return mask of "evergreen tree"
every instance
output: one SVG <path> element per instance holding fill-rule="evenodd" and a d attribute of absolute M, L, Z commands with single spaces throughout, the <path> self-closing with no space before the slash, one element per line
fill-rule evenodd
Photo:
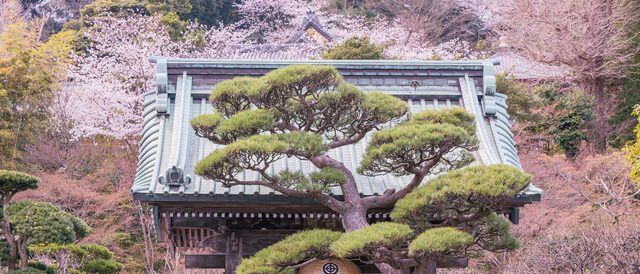
<path fill-rule="evenodd" d="M 370 41 L 369 37 L 359 37 L 355 36 L 348 39 L 336 46 L 327 50 L 322 56 L 323 59 L 336 60 L 350 60 L 365 59 L 372 60 L 383 59 L 382 53 L 386 45 L 379 46 Z"/>
<path fill-rule="evenodd" d="M 383 258 L 369 257 L 383 272 L 389 273 L 408 267 L 423 267 L 442 254 L 457 253 L 484 237 L 473 237 L 473 230 L 456 232 L 456 226 L 464 224 L 482 231 L 479 224 L 526 186 L 531 177 L 514 168 L 505 166 L 475 167 L 452 173 L 416 190 L 426 176 L 455 170 L 472 162 L 473 157 L 470 151 L 476 149 L 475 118 L 461 108 L 423 111 L 407 118 L 408 104 L 397 98 L 377 92 L 364 92 L 344 81 L 336 69 L 329 66 L 294 65 L 274 70 L 260 78 L 240 77 L 222 82 L 215 87 L 210 97 L 215 112 L 201 115 L 190 121 L 197 135 L 226 146 L 213 152 L 196 165 L 195 173 L 229 187 L 237 185 L 255 185 L 266 186 L 289 196 L 314 200 L 342 215 L 342 225 L 348 235 L 333 241 L 335 234 L 322 232 L 315 236 L 312 231 L 297 235 L 305 242 L 319 238 L 324 240 L 310 243 L 298 251 L 286 251 L 287 246 L 277 245 L 294 258 L 276 258 L 282 263 L 273 265 L 270 260 L 257 257 L 255 265 L 250 260 L 237 269 L 242 273 L 271 273 L 274 267 L 281 269 L 293 262 L 329 255 L 317 255 L 327 249 L 334 250 L 336 255 L 346 257 L 371 255 L 375 249 L 395 249 L 400 255 L 408 240 L 417 237 L 414 245 L 405 256 L 408 261 L 400 266 L 393 256 Z M 411 176 L 411 183 L 400 189 L 387 191 L 379 196 L 360 197 L 354 175 L 343 163 L 330 157 L 326 151 L 359 142 L 372 130 L 379 130 L 373 134 L 358 172 L 366 177 L 390 173 L 397 176 Z M 319 169 L 307 176 L 299 171 L 286 170 L 274 175 L 269 174 L 270 165 L 285 157 L 295 157 L 308 161 Z M 432 235 L 421 236 L 429 229 L 447 227 L 451 238 L 462 237 L 458 244 L 431 250 L 427 244 Z M 402 198 L 391 217 L 399 223 L 383 223 L 370 227 L 365 215 L 369 209 L 395 205 Z M 244 170 L 259 172 L 262 178 L 255 180 L 242 180 L 238 174 Z M 331 187 L 341 187 L 344 199 L 339 200 L 329 194 Z M 454 207 L 445 206 L 450 199 L 456 201 Z M 270 252 L 263 255 L 270 257 L 278 253 Z"/>
<path fill-rule="evenodd" d="M 31 189 L 36 189 L 40 179 L 30 175 L 18 172 L 4 170 L 0 170 L 0 199 L 3 211 L 8 207 L 13 196 L 19 192 Z M 2 259 L 7 259 L 6 263 L 10 271 L 11 270 L 15 269 L 18 256 L 18 245 L 15 234 L 11 233 L 10 224 L 9 220 L 4 213 L 2 215 L 2 221 L 0 224 L 4 238 L 7 242 L 8 246 L 3 246 L 2 251 L 7 250 L 3 247 L 8 247 L 8 256 L 4 256 L 5 252 L 2 252 Z"/>

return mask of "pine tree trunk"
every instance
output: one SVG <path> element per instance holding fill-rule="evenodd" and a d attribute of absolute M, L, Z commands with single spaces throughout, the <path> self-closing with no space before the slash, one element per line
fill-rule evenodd
<path fill-rule="evenodd" d="M 437 270 L 437 263 L 435 259 L 430 258 L 425 262 L 417 267 L 416 268 L 413 272 L 415 274 L 436 274 Z"/>
<path fill-rule="evenodd" d="M 602 153 L 606 151 L 606 140 L 607 136 L 606 127 L 608 119 L 606 111 L 606 106 L 607 100 L 604 88 L 605 80 L 602 78 L 597 78 L 584 81 L 580 84 L 587 94 L 594 96 L 595 102 L 596 122 L 591 131 L 593 138 L 594 147 L 597 153 Z"/>
<path fill-rule="evenodd" d="M 365 227 L 369 225 L 366 218 L 366 212 L 367 210 L 359 206 L 354 206 L 346 212 L 342 213 L 342 224 L 345 232 L 349 232 L 357 230 Z"/>

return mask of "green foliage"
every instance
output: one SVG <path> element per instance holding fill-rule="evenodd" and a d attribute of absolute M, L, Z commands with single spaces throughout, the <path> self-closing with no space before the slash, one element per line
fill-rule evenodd
<path fill-rule="evenodd" d="M 580 142 L 588 139 L 585 131 L 591 127 L 591 123 L 594 119 L 594 101 L 593 97 L 586 95 L 583 90 L 575 87 L 561 88 L 554 84 L 547 84 L 536 87 L 536 93 L 540 95 L 545 103 L 550 104 L 556 104 L 555 109 L 556 113 L 550 114 L 553 117 L 545 117 L 553 130 L 550 132 L 553 136 L 554 142 L 571 158 L 579 152 Z"/>
<path fill-rule="evenodd" d="M 164 14 L 160 17 L 160 22 L 167 27 L 167 31 L 171 40 L 176 41 L 184 41 L 183 34 L 186 30 L 188 22 L 181 20 L 178 15 L 175 11 L 171 11 Z"/>
<path fill-rule="evenodd" d="M 83 7 L 80 14 L 84 17 L 95 17 L 108 13 L 119 14 L 123 16 L 131 15 L 139 11 L 146 12 L 146 8 L 147 2 L 142 0 L 96 0 Z"/>
<path fill-rule="evenodd" d="M 472 214 L 481 211 L 491 211 L 500 210 L 509 200 L 517 195 L 531 180 L 531 176 L 512 166 L 499 164 L 488 166 L 473 166 L 451 172 L 440 176 L 413 191 L 397 202 L 391 214 L 391 218 L 396 221 L 412 224 L 419 224 L 438 220 L 447 221 L 453 226 L 457 225 L 459 221 L 455 220 L 462 215 Z"/>
<path fill-rule="evenodd" d="M 507 96 L 506 103 L 508 107 L 507 112 L 510 117 L 520 122 L 538 120 L 541 118 L 533 111 L 542 106 L 543 102 L 523 83 L 516 82 L 514 78 L 510 77 L 508 73 L 504 73 L 502 74 L 496 74 L 496 91 Z"/>
<path fill-rule="evenodd" d="M 125 232 L 115 232 L 110 235 L 110 239 L 119 247 L 124 248 L 132 247 L 135 243 L 135 239 L 134 239 L 133 235 L 130 234 Z"/>
<path fill-rule="evenodd" d="M 4 170 L 0 170 L 0 194 L 9 199 L 14 195 L 19 192 L 31 189 L 35 189 L 38 187 L 39 179 L 33 176 L 24 173 Z"/>
<path fill-rule="evenodd" d="M 27 263 L 27 267 L 31 268 L 38 269 L 47 273 L 48 274 L 54 274 L 55 272 L 55 268 L 44 263 L 36 261 L 30 261 Z"/>
<path fill-rule="evenodd" d="M 392 249 L 407 242 L 411 237 L 413 232 L 409 226 L 403 224 L 388 222 L 381 222 L 353 231 L 344 233 L 336 240 L 332 243 L 330 247 L 334 252 L 335 255 L 342 258 L 356 256 L 361 253 L 364 249 L 374 249 L 378 247 L 385 247 Z"/>
<path fill-rule="evenodd" d="M 58 87 L 57 82 L 62 76 L 64 66 L 68 64 L 72 35 L 68 32 L 62 32 L 51 37 L 47 43 L 37 42 L 37 35 L 29 25 L 20 19 L 15 22 L 9 22 L 3 27 L 4 32 L 0 34 L 0 168 L 7 169 L 17 169 L 25 146 L 36 141 L 35 135 L 48 128 L 46 122 L 49 118 L 50 105 L 53 100 L 54 92 Z"/>
<path fill-rule="evenodd" d="M 243 260 L 235 272 L 243 274 L 248 273 L 278 273 L 286 267 L 300 262 L 314 258 L 322 259 L 328 257 L 330 253 L 329 245 L 339 237 L 343 233 L 322 229 L 301 231 L 291 235 L 275 244 L 263 249 L 251 257 Z M 295 273 L 295 271 L 290 269 L 284 271 Z"/>
<path fill-rule="evenodd" d="M 301 64 L 299 65 L 291 65 L 271 71 L 261 78 L 267 86 L 263 88 L 253 89 L 255 93 L 248 93 L 249 96 L 256 97 L 254 103 L 260 107 L 272 104 L 283 104 L 290 98 L 294 97 L 305 98 L 311 95 L 330 91 L 325 89 L 337 86 L 342 81 L 342 77 L 334 67 L 321 65 L 311 65 Z"/>
<path fill-rule="evenodd" d="M 478 244 L 482 249 L 494 252 L 504 252 L 517 249 L 521 246 L 518 240 L 510 235 L 510 223 L 504 218 L 499 216 L 494 212 L 487 216 L 472 224 L 470 233 L 477 239 Z"/>
<path fill-rule="evenodd" d="M 250 108 L 250 103 L 247 97 L 251 94 L 255 94 L 257 90 L 262 89 L 266 86 L 260 78 L 246 77 L 236 77 L 232 79 L 224 81 L 216 85 L 209 98 L 213 107 L 223 115 L 228 117 L 240 111 L 246 110 Z"/>
<path fill-rule="evenodd" d="M 99 273 L 101 274 L 116 273 L 122 270 L 123 265 L 117 262 L 111 260 L 99 259 L 94 260 L 86 262 L 82 264 L 79 268 L 80 271 L 88 273 Z"/>
<path fill-rule="evenodd" d="M 80 271 L 91 273 L 115 273 L 121 270 L 123 266 L 121 264 L 111 260 L 113 257 L 113 253 L 103 246 L 95 244 L 64 244 L 51 243 L 47 244 L 29 245 L 29 251 L 42 257 L 47 257 L 54 260 L 58 260 L 63 259 L 68 261 L 69 265 L 74 268 L 79 267 Z"/>
<path fill-rule="evenodd" d="M 408 110 L 407 104 L 399 98 L 379 92 L 367 92 L 364 98 L 364 102 L 363 106 L 368 112 L 375 113 L 379 118 L 380 122 L 391 120 L 396 117 L 400 117 L 406 114 Z"/>
<path fill-rule="evenodd" d="M 455 125 L 461 127 L 466 130 L 470 134 L 474 134 L 476 130 L 475 119 L 473 115 L 468 113 L 465 109 L 459 108 L 448 108 L 440 110 L 426 110 L 418 113 L 414 115 L 411 119 L 411 121 L 439 124 L 448 124 Z"/>
<path fill-rule="evenodd" d="M 611 89 L 617 89 L 616 98 L 618 104 L 615 109 L 616 113 L 610 117 L 608 123 L 612 126 L 619 128 L 624 127 L 622 131 L 610 135 L 607 141 L 610 146 L 616 148 L 624 147 L 628 143 L 634 140 L 635 134 L 634 135 L 635 123 L 629 123 L 630 120 L 635 120 L 634 114 L 630 116 L 629 114 L 634 112 L 635 106 L 640 100 L 640 76 L 633 76 L 636 78 L 628 79 L 623 79 L 614 86 L 608 88 Z M 640 53 L 638 57 L 638 62 L 640 62 Z"/>
<path fill-rule="evenodd" d="M 243 170 L 243 168 L 257 166 L 261 164 L 269 164 L 289 154 L 300 155 L 304 155 L 308 157 L 318 155 L 326 151 L 327 147 L 323 145 L 321 136 L 298 131 L 286 134 L 270 135 L 255 135 L 245 139 L 241 139 L 222 148 L 214 151 L 198 163 L 195 168 L 194 172 L 206 178 L 217 179 L 222 179 L 231 178 Z"/>
<path fill-rule="evenodd" d="M 97 0 L 85 6 L 81 9 L 82 18 L 88 18 L 108 15 L 125 17 L 137 14 L 149 15 L 150 14 L 158 14 L 162 15 L 160 19 L 163 25 L 167 26 L 167 30 L 173 41 L 182 41 L 187 37 L 195 33 L 185 33 L 188 21 L 197 21 L 203 25 L 220 27 L 220 23 L 227 24 L 236 22 L 239 18 L 234 9 L 233 5 L 236 0 L 219 0 L 215 1 L 195 0 Z"/>
<path fill-rule="evenodd" d="M 412 120 L 398 126 L 378 131 L 374 133 L 367 148 L 365 156 L 358 171 L 362 174 L 369 175 L 392 173 L 399 176 L 411 174 L 415 168 L 419 169 L 430 162 L 435 156 L 442 156 L 440 171 L 459 168 L 471 162 L 473 156 L 466 151 L 475 149 L 477 141 L 474 135 L 475 131 L 474 117 L 463 110 L 450 109 L 441 112 L 433 111 L 426 111 L 416 114 Z M 446 154 L 457 149 L 455 156 Z"/>
<path fill-rule="evenodd" d="M 79 245 L 73 244 L 64 244 L 52 243 L 48 244 L 40 243 L 41 244 L 30 245 L 28 249 L 31 253 L 35 253 L 35 254 L 52 256 L 55 254 L 61 253 L 70 254 L 74 260 L 82 260 L 90 255 L 88 251 L 84 249 Z"/>
<path fill-rule="evenodd" d="M 474 243 L 474 237 L 468 233 L 464 232 L 452 227 L 440 227 L 438 228 L 428 229 L 413 240 L 409 246 L 409 255 L 416 257 L 428 256 L 434 253 L 440 253 L 445 254 L 458 253 Z"/>
<path fill-rule="evenodd" d="M 331 0 L 329 3 L 330 7 L 350 15 L 352 14 L 358 16 L 364 16 L 364 18 L 368 20 L 373 19 L 382 14 L 386 13 L 385 11 L 381 11 L 374 6 L 365 4 L 367 1 L 359 0 Z"/>
<path fill-rule="evenodd" d="M 217 84 L 210 96 L 210 100 L 215 109 L 215 113 L 201 115 L 193 119 L 191 123 L 197 135 L 226 146 L 213 152 L 196 165 L 195 173 L 225 183 L 233 179 L 236 174 L 246 169 L 256 170 L 260 166 L 267 166 L 281 158 L 294 156 L 307 159 L 318 156 L 326 152 L 330 146 L 342 146 L 357 142 L 368 132 L 385 123 L 391 122 L 403 116 L 407 111 L 407 104 L 398 98 L 377 92 L 364 93 L 353 85 L 345 83 L 336 69 L 330 66 L 300 65 L 292 65 L 274 70 L 259 78 L 239 77 Z M 344 180 L 334 171 L 326 171 L 314 174 L 311 180 L 299 174 L 286 171 L 276 176 L 279 184 L 313 192 L 327 192 L 329 187 L 341 184 Z M 332 143 L 325 143 L 323 137 Z"/>
<path fill-rule="evenodd" d="M 47 271 L 36 268 L 31 267 L 27 267 L 25 268 L 18 269 L 16 270 L 10 271 L 7 273 L 14 274 L 48 274 L 48 272 Z"/>
<path fill-rule="evenodd" d="M 638 123 L 634 131 L 636 134 L 636 138 L 635 142 L 628 146 L 628 155 L 626 158 L 631 165 L 630 177 L 636 180 L 640 179 L 640 105 L 636 105 L 632 114 L 637 117 Z"/>
<path fill-rule="evenodd" d="M 6 266 L 6 264 L 9 260 L 11 258 L 10 255 L 10 245 L 7 241 L 6 239 L 0 239 L 0 262 L 2 266 Z"/>
<path fill-rule="evenodd" d="M 340 171 L 333 168 L 326 167 L 310 174 L 308 179 L 301 171 L 291 171 L 287 169 L 284 170 L 275 175 L 276 180 L 278 181 L 280 185 L 302 191 L 324 193 L 330 193 L 331 187 L 338 186 L 346 182 L 346 176 Z"/>
<path fill-rule="evenodd" d="M 4 209 L 5 217 L 10 221 L 12 230 L 14 234 L 22 238 L 27 239 L 27 244 L 52 243 L 73 243 L 76 239 L 84 237 L 90 233 L 90 229 L 85 222 L 55 206 L 47 202 L 37 202 L 24 200 L 12 203 Z"/>
<path fill-rule="evenodd" d="M 246 110 L 238 112 L 233 115 L 228 119 L 222 121 L 218 127 L 217 132 L 222 135 L 232 135 L 234 140 L 235 139 L 258 134 L 272 128 L 273 127 L 274 119 L 273 115 L 268 110 L 260 109 L 255 110 Z"/>
<path fill-rule="evenodd" d="M 362 37 L 354 36 L 335 46 L 329 49 L 322 55 L 322 59 L 335 60 L 372 60 L 383 59 L 382 53 L 387 45 L 378 46 L 374 43 L 370 41 L 369 37 Z"/>
<path fill-rule="evenodd" d="M 320 171 L 313 172 L 309 175 L 311 180 L 314 184 L 330 186 L 337 186 L 346 183 L 347 180 L 344 174 L 339 170 L 334 168 L 327 167 L 320 169 Z"/>

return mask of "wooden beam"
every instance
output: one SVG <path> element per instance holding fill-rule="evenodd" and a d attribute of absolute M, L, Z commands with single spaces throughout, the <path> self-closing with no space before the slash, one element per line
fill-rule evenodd
<path fill-rule="evenodd" d="M 185 254 L 185 268 L 225 268 L 225 254 Z"/>

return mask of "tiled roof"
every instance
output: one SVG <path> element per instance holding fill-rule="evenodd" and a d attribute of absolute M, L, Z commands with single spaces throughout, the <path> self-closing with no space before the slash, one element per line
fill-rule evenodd
<path fill-rule="evenodd" d="M 559 66 L 555 66 L 533 61 L 510 51 L 507 49 L 499 49 L 497 53 L 488 58 L 491 59 L 500 59 L 500 64 L 495 66 L 495 72 L 499 74 L 506 72 L 516 79 L 523 80 L 548 80 L 561 78 L 567 74 L 566 70 Z"/>
<path fill-rule="evenodd" d="M 314 58 L 319 58 L 321 52 L 325 50 L 324 45 L 318 44 L 256 44 L 254 45 L 237 45 L 233 46 L 234 52 L 230 59 L 249 60 L 302 60 Z"/>
<path fill-rule="evenodd" d="M 212 88 L 221 81 L 243 75 L 258 76 L 276 68 L 296 63 L 327 64 L 335 66 L 347 81 L 366 91 L 379 91 L 397 96 L 407 101 L 411 112 L 450 107 L 461 107 L 475 115 L 479 145 L 476 164 L 495 164 L 502 163 L 520 167 L 506 112 L 505 96 L 496 93 L 492 62 L 474 61 L 445 62 L 441 61 L 325 61 L 321 60 L 299 61 L 281 61 L 158 59 L 158 91 L 145 94 L 144 109 L 144 119 L 137 176 L 131 190 L 135 199 L 150 201 L 192 201 L 196 202 L 253 201 L 296 201 L 296 199 L 285 197 L 267 187 L 255 186 L 236 186 L 228 188 L 194 174 L 193 169 L 197 162 L 219 146 L 196 136 L 189 123 L 191 119 L 203 113 L 211 113 L 213 110 L 207 99 Z M 362 142 L 329 151 L 330 156 L 343 162 L 356 176 L 358 188 L 362 196 L 379 195 L 391 188 L 399 189 L 409 182 L 409 178 L 389 175 L 371 177 L 359 175 L 355 171 L 363 158 L 368 136 Z M 191 178 L 191 184 L 178 188 L 170 188 L 157 182 L 171 166 L 177 166 Z M 315 170 L 314 165 L 296 158 L 288 158 L 275 163 L 269 172 L 274 173 L 286 168 L 299 170 L 307 174 Z M 523 199 L 538 199 L 543 192 L 532 185 L 520 194 Z M 239 175 L 246 179 L 258 178 L 257 174 L 248 171 Z M 341 196 L 340 187 L 332 189 L 332 195 Z M 413 81 L 418 83 L 417 87 L 410 86 Z"/>

